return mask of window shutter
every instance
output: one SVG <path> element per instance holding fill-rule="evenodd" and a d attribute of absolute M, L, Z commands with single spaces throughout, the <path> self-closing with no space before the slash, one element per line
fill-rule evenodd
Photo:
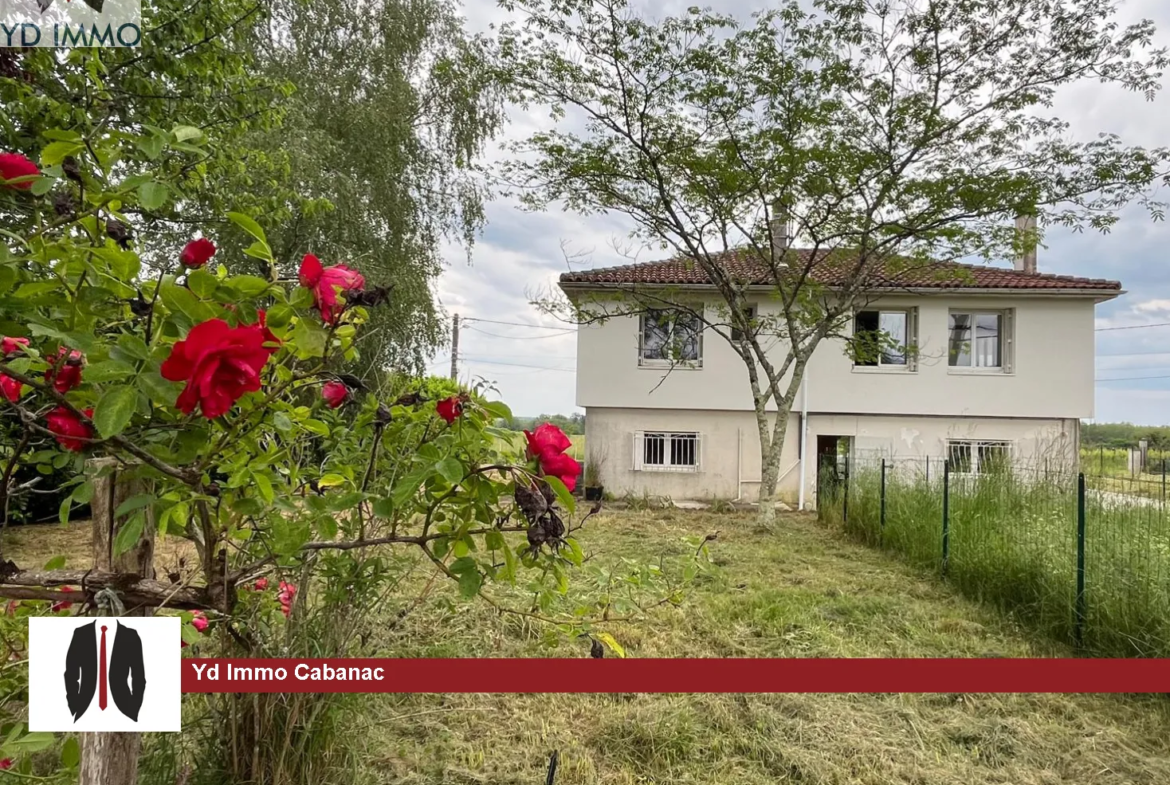
<path fill-rule="evenodd" d="M 695 471 L 702 471 L 703 440 L 702 434 L 695 434 Z"/>
<path fill-rule="evenodd" d="M 1003 369 L 1005 373 L 1014 373 L 1014 309 L 1006 309 L 1003 314 L 1003 331 L 1004 335 L 1003 350 L 1004 355 L 1003 362 Z"/>
<path fill-rule="evenodd" d="M 644 451 L 643 447 L 644 439 L 644 432 L 633 432 L 633 443 L 632 466 L 634 471 L 641 471 L 643 468 L 643 459 Z"/>
<path fill-rule="evenodd" d="M 919 342 L 918 335 L 918 308 L 914 307 L 907 310 L 907 343 L 909 344 L 907 354 L 907 360 L 908 370 L 912 372 L 918 370 L 918 357 L 917 355 Z"/>

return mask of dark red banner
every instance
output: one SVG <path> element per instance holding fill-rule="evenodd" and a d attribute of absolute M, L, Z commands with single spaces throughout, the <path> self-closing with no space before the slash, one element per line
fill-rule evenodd
<path fill-rule="evenodd" d="M 182 666 L 182 690 L 193 693 L 261 692 L 400 693 L 1046 693 L 1170 693 L 1170 659 L 579 659 L 184 659 Z"/>

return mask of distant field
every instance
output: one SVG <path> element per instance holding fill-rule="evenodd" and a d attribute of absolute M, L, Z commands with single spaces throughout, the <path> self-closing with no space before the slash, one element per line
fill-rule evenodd
<path fill-rule="evenodd" d="M 568 452 L 571 456 L 579 461 L 584 460 L 585 450 L 585 437 L 582 433 L 578 435 L 569 435 L 573 445 Z M 513 440 L 513 444 L 518 448 L 522 449 L 525 444 L 525 438 L 522 432 L 515 432 Z"/>

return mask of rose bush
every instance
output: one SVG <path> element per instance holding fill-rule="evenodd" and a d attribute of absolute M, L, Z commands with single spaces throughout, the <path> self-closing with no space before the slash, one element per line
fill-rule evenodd
<path fill-rule="evenodd" d="M 359 359 L 362 328 L 388 289 L 372 297 L 360 272 L 306 255 L 293 275 L 292 260 L 276 258 L 262 227 L 248 215 L 228 213 L 229 221 L 251 240 L 247 247 L 220 246 L 205 236 L 147 257 L 148 217 L 182 194 L 181 179 L 203 159 L 199 129 L 182 126 L 168 130 L 145 128 L 139 138 L 92 129 L 56 131 L 42 142 L 38 166 L 0 157 L 0 211 L 6 222 L 0 246 L 0 512 L 28 490 L 11 481 L 23 471 L 64 477 L 60 519 L 93 499 L 97 458 L 114 458 L 145 491 L 119 508 L 115 555 L 132 549 L 147 525 L 186 543 L 192 555 L 175 564 L 156 564 L 156 581 L 174 585 L 153 595 L 159 613 L 182 612 L 184 651 L 229 656 L 343 656 L 360 650 L 360 629 L 380 612 L 416 558 L 453 584 L 464 598 L 479 598 L 502 611 L 545 620 L 571 641 L 601 620 L 637 611 L 646 596 L 673 602 L 696 568 L 690 559 L 675 577 L 631 563 L 628 575 L 586 566 L 572 494 L 581 467 L 565 453 L 570 441 L 551 425 L 530 433 L 527 456 L 517 455 L 492 422 L 513 417 L 507 406 L 474 389 L 436 399 L 422 388 L 403 393 L 346 382 L 345 367 Z M 207 730 L 225 775 L 237 781 L 274 781 L 273 768 L 289 764 L 267 734 L 314 734 L 316 709 L 289 717 L 257 699 L 228 695 L 201 698 L 219 720 Z M 91 611 L 95 592 L 82 584 L 86 568 L 57 557 L 47 565 L 5 564 L 0 554 L 0 596 L 17 598 L 13 615 L 0 615 L 1 661 L 24 659 L 28 615 Z M 46 764 L 34 772 L 31 758 L 52 746 L 66 775 L 76 763 L 72 740 L 28 734 L 13 722 L 0 728 L 0 755 L 31 777 L 57 772 Z M 0 716 L 20 717 L 25 712 L 22 667 L 0 670 Z M 21 578 L 35 571 L 41 585 L 32 590 Z"/>

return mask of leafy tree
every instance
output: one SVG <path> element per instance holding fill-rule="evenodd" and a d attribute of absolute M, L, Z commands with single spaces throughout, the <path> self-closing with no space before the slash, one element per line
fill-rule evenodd
<path fill-rule="evenodd" d="M 293 85 L 281 125 L 251 134 L 246 144 L 286 166 L 289 181 L 252 184 L 258 210 L 290 189 L 298 198 L 286 202 L 287 218 L 271 236 L 281 267 L 290 273 L 305 252 L 353 265 L 375 282 L 394 286 L 390 305 L 375 315 L 358 375 L 380 366 L 418 371 L 445 336 L 445 324 L 435 304 L 431 287 L 445 265 L 440 251 L 445 240 L 456 240 L 469 249 L 484 219 L 482 181 L 476 176 L 475 161 L 503 121 L 499 89 L 485 66 L 483 42 L 466 34 L 457 4 L 446 0 L 383 0 L 359 5 L 338 0 L 275 0 L 267 26 L 269 41 L 259 49 L 263 72 L 271 81 Z"/>
<path fill-rule="evenodd" d="M 944 0 L 871 4 L 842 0 L 784 3 L 743 26 L 731 17 L 692 7 L 685 15 L 651 23 L 632 12 L 624 0 L 506 0 L 503 5 L 524 17 L 500 30 L 498 59 L 516 96 L 530 106 L 549 107 L 562 123 L 518 142 L 505 174 L 524 204 L 536 210 L 557 202 L 584 213 L 614 211 L 632 219 L 636 238 L 703 270 L 722 306 L 718 315 L 689 305 L 676 292 L 616 287 L 605 299 L 580 296 L 572 306 L 581 322 L 658 309 L 690 312 L 707 332 L 726 340 L 747 368 L 762 455 L 761 512 L 769 520 L 787 422 L 810 355 L 824 339 L 839 335 L 874 280 L 917 266 L 978 255 L 994 259 L 1035 246 L 1037 232 L 1013 233 L 1012 219 L 1029 214 L 1049 225 L 1108 230 L 1124 205 L 1136 202 L 1160 219 L 1163 207 L 1147 197 L 1151 186 L 1165 171 L 1170 152 L 1127 147 L 1115 135 L 1074 142 L 1066 123 L 1048 112 L 1057 89 L 1087 78 L 1154 96 L 1168 57 L 1151 46 L 1153 24 L 1117 25 L 1111 0 Z M 749 285 L 753 278 L 768 285 L 776 313 L 750 317 Z M 810 275 L 819 264 L 837 280 L 830 288 Z M 782 240 L 799 236 L 811 250 L 799 255 Z M 733 250 L 742 264 L 723 265 Z"/>

